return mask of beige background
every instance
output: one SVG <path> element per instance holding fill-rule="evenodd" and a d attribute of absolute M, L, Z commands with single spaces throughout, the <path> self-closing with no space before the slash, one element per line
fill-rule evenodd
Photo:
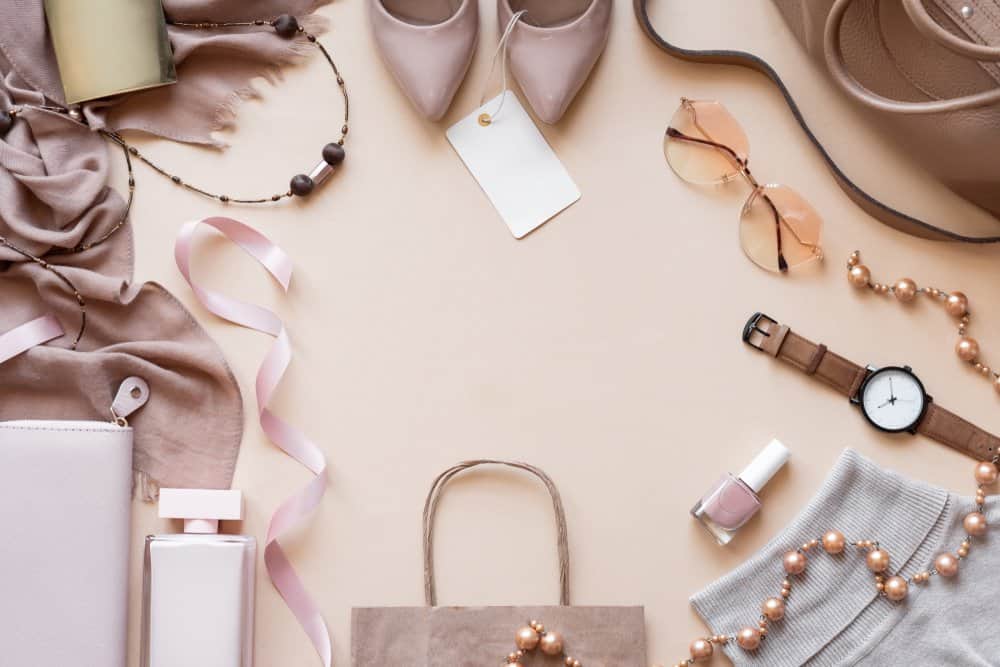
<path fill-rule="evenodd" d="M 483 0 L 482 37 L 475 61 L 446 121 L 435 125 L 416 117 L 373 51 L 362 0 L 340 0 L 322 11 L 333 21 L 327 42 L 350 85 L 353 116 L 345 169 L 308 201 L 255 209 L 226 208 L 179 190 L 140 165 L 136 207 L 137 279 L 162 281 L 189 306 L 224 348 L 246 393 L 269 339 L 221 322 L 200 309 L 172 263 L 172 241 L 184 220 L 225 212 L 258 226 L 298 262 L 294 288 L 286 300 L 240 252 L 207 237 L 200 246 L 195 271 L 206 284 L 274 306 L 287 321 L 297 354 L 275 409 L 311 434 L 330 458 L 331 484 L 319 513 L 286 547 L 328 619 L 339 665 L 349 664 L 351 606 L 421 604 L 420 506 L 431 477 L 457 460 L 485 456 L 527 460 L 548 470 L 563 490 L 570 522 L 574 600 L 581 604 L 645 604 L 651 662 L 675 662 L 704 628 L 687 606 L 687 596 L 753 553 L 806 503 L 843 447 L 851 446 L 887 466 L 963 493 L 972 488 L 970 461 L 924 438 L 880 436 L 839 396 L 741 345 L 739 331 L 750 312 L 763 310 L 860 363 L 910 362 L 938 401 L 994 431 L 1000 430 L 995 392 L 954 356 L 955 329 L 943 311 L 924 302 L 908 308 L 848 288 L 842 262 L 857 247 L 881 279 L 902 277 L 969 293 L 977 314 L 972 327 L 990 360 L 1000 356 L 1000 314 L 983 306 L 1000 298 L 996 249 L 946 246 L 907 238 L 865 217 L 839 191 L 770 83 L 750 71 L 673 62 L 640 35 L 629 2 L 618 0 L 609 48 L 565 120 L 543 131 L 583 191 L 583 200 L 523 241 L 514 240 L 444 139 L 443 129 L 476 106 L 496 40 L 495 9 Z M 748 47 L 778 62 L 820 133 L 858 177 L 889 200 L 949 224 L 985 228 L 988 221 L 903 161 L 804 59 L 769 1 L 655 2 L 660 29 L 688 45 Z M 793 185 L 826 215 L 826 265 L 780 277 L 763 272 L 744 259 L 737 243 L 736 215 L 746 192 L 738 182 L 722 189 L 688 187 L 670 173 L 660 152 L 663 130 L 681 95 L 722 100 L 747 127 L 756 175 Z M 443 604 L 548 603 L 557 600 L 552 521 L 541 488 L 509 473 L 475 474 L 453 485 L 443 506 L 438 554 Z M 340 125 L 341 103 L 327 67 L 315 57 L 245 107 L 224 155 L 143 139 L 141 148 L 189 180 L 237 195 L 272 191 L 309 167 Z M 793 449 L 793 463 L 766 489 L 764 509 L 727 548 L 718 547 L 688 515 L 689 508 L 722 471 L 737 471 L 775 435 Z M 306 472 L 269 444 L 249 416 L 235 483 L 249 496 L 244 531 L 262 538 L 270 511 L 308 479 Z M 262 572 L 257 613 L 257 665 L 317 665 L 305 637 Z M 135 505 L 131 655 L 137 664 L 142 535 L 167 529 L 151 507 Z"/>

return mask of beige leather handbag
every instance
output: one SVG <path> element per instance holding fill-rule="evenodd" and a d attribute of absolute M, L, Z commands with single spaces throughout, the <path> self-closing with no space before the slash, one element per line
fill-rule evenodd
<path fill-rule="evenodd" d="M 917 162 L 959 194 L 1000 218 L 1000 0 L 773 0 L 788 24 L 812 57 L 823 63 L 837 84 L 852 97 L 873 110 L 882 131 L 896 140 Z M 834 161 L 813 133 L 777 71 L 761 58 L 741 51 L 683 49 L 663 39 L 651 25 L 647 11 L 648 0 L 633 0 L 638 21 L 653 42 L 672 55 L 689 61 L 746 66 L 761 72 L 777 83 L 797 120 L 824 157 L 839 184 L 852 199 L 867 212 L 898 230 L 928 239 L 982 243 L 1000 243 L 1000 236 L 974 237 L 962 235 L 894 209 L 858 187 Z"/>
<path fill-rule="evenodd" d="M 566 519 L 558 490 L 550 478 L 540 469 L 523 463 L 491 460 L 475 460 L 454 465 L 435 480 L 425 503 L 423 519 L 425 598 L 426 606 L 355 608 L 352 617 L 352 667 L 479 667 L 505 664 L 505 657 L 516 650 L 515 637 L 519 629 L 533 619 L 560 633 L 564 640 L 564 652 L 588 667 L 646 667 L 645 614 L 642 607 L 570 607 L 569 554 Z M 434 517 L 442 490 L 449 480 L 467 469 L 483 465 L 502 465 L 525 471 L 539 478 L 549 490 L 556 517 L 560 575 L 560 605 L 548 607 L 438 607 L 434 574 L 433 553 Z M 523 659 L 526 665 L 563 665 L 565 657 L 557 660 L 555 656 L 535 655 Z"/>

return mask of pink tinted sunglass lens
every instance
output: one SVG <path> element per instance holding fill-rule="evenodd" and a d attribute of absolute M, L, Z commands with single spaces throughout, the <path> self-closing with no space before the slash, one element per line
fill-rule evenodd
<path fill-rule="evenodd" d="M 740 174 L 739 160 L 746 161 L 749 153 L 749 142 L 741 126 L 722 104 L 712 101 L 697 101 L 684 99 L 672 118 L 664 142 L 664 153 L 669 166 L 683 180 L 696 184 L 714 184 L 726 182 Z"/>
<path fill-rule="evenodd" d="M 808 202 L 792 189 L 782 185 L 766 185 L 758 188 L 751 194 L 742 210 L 740 224 L 741 245 L 745 253 L 754 263 L 770 271 L 783 271 L 822 257 L 821 240 L 823 221 L 819 214 Z"/>

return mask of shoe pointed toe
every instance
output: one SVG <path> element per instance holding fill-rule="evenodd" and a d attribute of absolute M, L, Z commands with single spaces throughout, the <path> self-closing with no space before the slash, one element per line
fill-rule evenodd
<path fill-rule="evenodd" d="M 372 31 L 379 52 L 385 64 L 400 88 L 418 112 L 431 121 L 440 120 L 446 113 L 469 68 L 474 52 L 479 30 L 478 3 L 474 0 L 464 0 L 453 15 L 440 23 L 432 24 L 410 23 L 390 13 L 381 0 L 369 0 Z"/>
<path fill-rule="evenodd" d="M 606 46 L 610 32 L 612 8 L 612 0 L 592 0 L 585 10 L 578 16 L 566 22 L 556 24 L 551 27 L 533 24 L 522 19 L 511 34 L 508 48 L 512 73 L 537 118 L 546 124 L 555 124 L 561 119 L 590 75 Z M 498 16 L 501 27 L 507 25 L 514 13 L 509 0 L 498 0 Z"/>

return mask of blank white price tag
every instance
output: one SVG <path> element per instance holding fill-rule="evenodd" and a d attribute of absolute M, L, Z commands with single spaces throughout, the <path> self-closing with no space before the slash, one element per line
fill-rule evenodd
<path fill-rule="evenodd" d="M 495 112 L 500 104 L 500 95 L 489 101 L 447 130 L 447 138 L 517 239 L 523 237 L 578 200 L 581 195 L 577 186 L 513 93 L 507 91 L 501 112 L 486 127 L 479 123 L 480 114 Z"/>

